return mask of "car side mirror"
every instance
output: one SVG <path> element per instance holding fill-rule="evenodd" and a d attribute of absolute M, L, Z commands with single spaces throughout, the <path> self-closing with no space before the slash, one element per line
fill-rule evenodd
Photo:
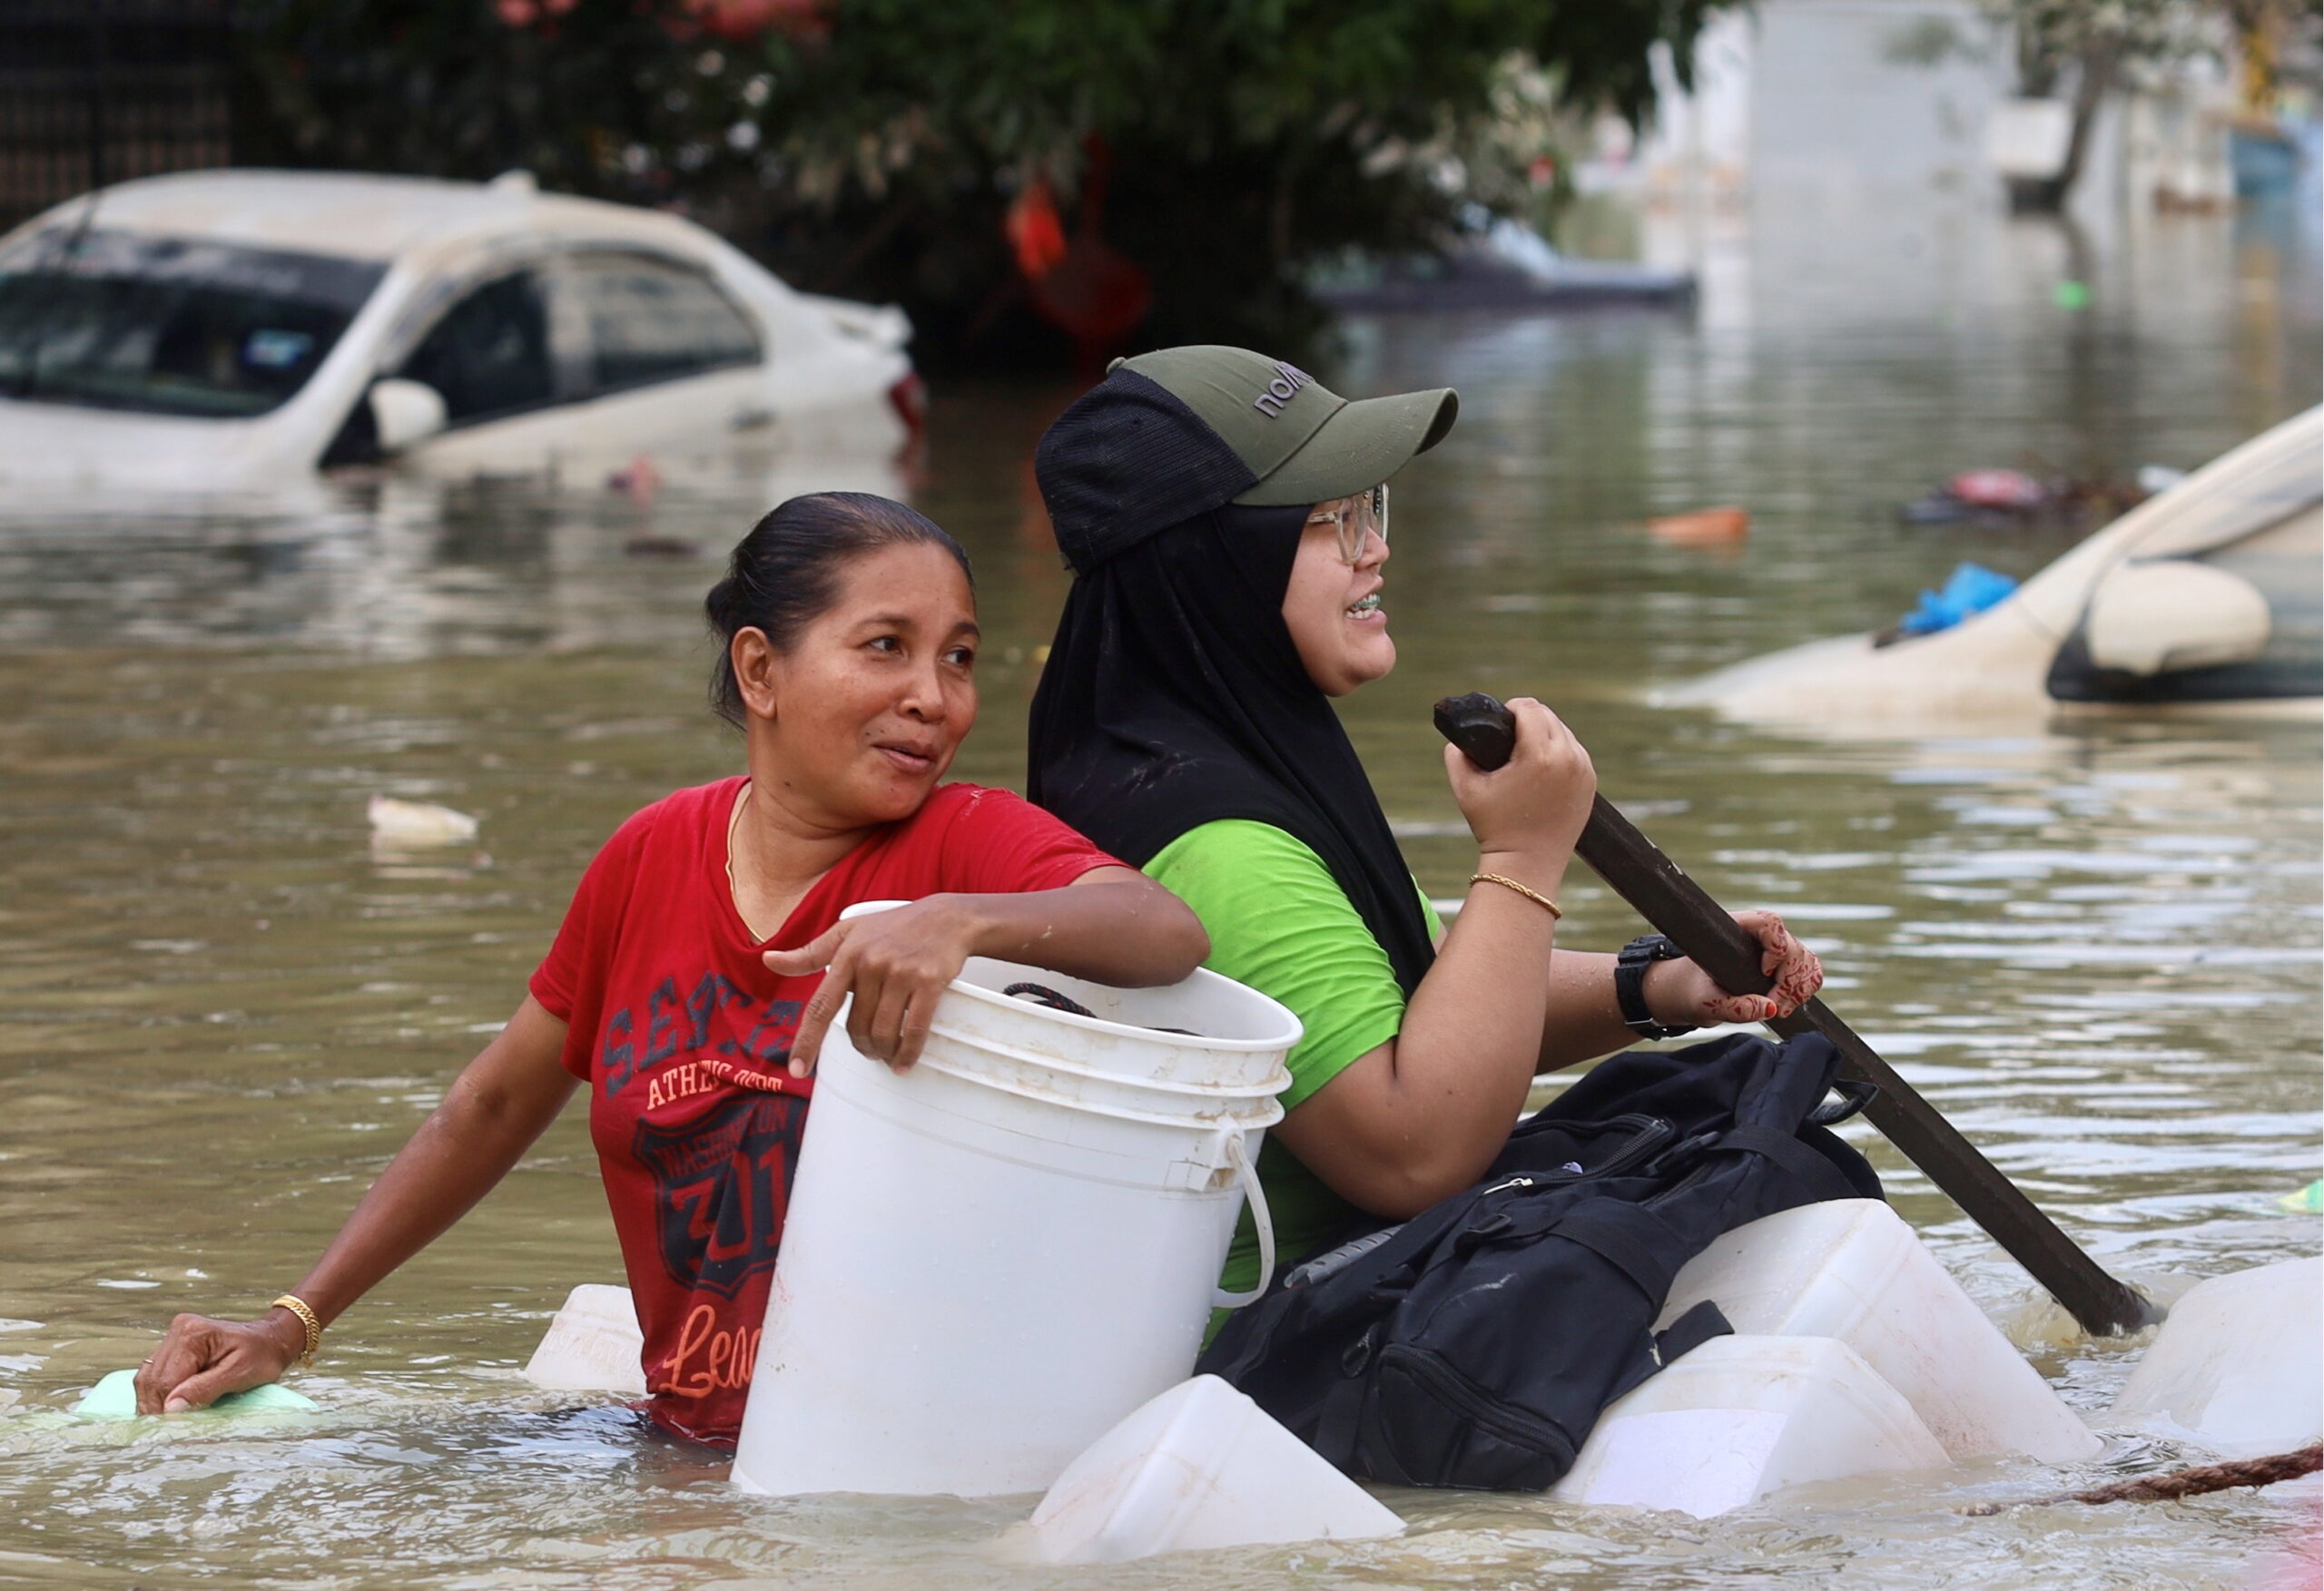
<path fill-rule="evenodd" d="M 442 396 L 433 388 L 413 379 L 390 377 L 375 381 L 367 396 L 373 419 L 378 449 L 382 456 L 391 456 L 445 430 L 448 421 L 448 410 Z"/>
<path fill-rule="evenodd" d="M 2139 676 L 2251 661 L 2261 653 L 2272 630 L 2268 599 L 2250 582 L 2216 566 L 2179 559 L 2161 559 L 2119 566 L 2097 583 L 2084 621 L 2087 647 L 2094 665 Z"/>

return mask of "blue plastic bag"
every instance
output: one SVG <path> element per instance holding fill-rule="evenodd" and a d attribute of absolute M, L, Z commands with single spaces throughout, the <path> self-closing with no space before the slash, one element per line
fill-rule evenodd
<path fill-rule="evenodd" d="M 2020 583 L 2014 578 L 1966 561 L 1956 567 L 1941 591 L 1922 591 L 1917 607 L 1900 620 L 1897 628 L 1902 635 L 1925 635 L 1949 629 L 1967 618 L 1998 604 L 2014 592 Z"/>

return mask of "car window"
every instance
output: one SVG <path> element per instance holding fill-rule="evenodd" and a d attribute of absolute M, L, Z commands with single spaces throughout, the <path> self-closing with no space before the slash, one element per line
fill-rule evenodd
<path fill-rule="evenodd" d="M 446 313 L 395 373 L 434 388 L 444 398 L 448 424 L 458 426 L 543 406 L 556 398 L 547 309 L 538 278 L 527 270 L 499 277 L 470 291 Z"/>
<path fill-rule="evenodd" d="M 32 236 L 0 258 L 0 393 L 20 398 L 174 415 L 246 418 L 276 408 L 305 386 L 386 272 L 375 262 L 58 225 Z"/>
<path fill-rule="evenodd" d="M 575 255 L 559 263 L 555 290 L 570 294 L 589 341 L 588 380 L 595 392 L 611 391 L 759 362 L 762 346 L 754 325 L 704 271 L 678 262 L 643 254 L 595 252 Z"/>

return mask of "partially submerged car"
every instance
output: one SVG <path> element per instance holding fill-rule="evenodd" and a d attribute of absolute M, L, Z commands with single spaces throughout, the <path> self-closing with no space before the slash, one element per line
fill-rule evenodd
<path fill-rule="evenodd" d="M 1434 251 L 1384 257 L 1356 251 L 1319 269 L 1310 277 L 1309 289 L 1324 303 L 1344 311 L 1458 310 L 1551 311 L 1646 309 L 1692 310 L 1698 288 L 1694 273 L 1630 262 L 1580 259 L 1563 254 L 1530 226 L 1476 209 L 1464 215 L 1458 229 Z"/>
<path fill-rule="evenodd" d="M 893 453 L 919 426 L 922 403 L 902 312 L 796 292 L 705 229 L 670 214 L 542 192 L 521 172 L 483 185 L 385 176 L 222 170 L 124 182 L 59 206 L 0 239 L 0 485 L 19 492 L 98 486 L 198 494 L 271 490 L 336 466 L 393 461 L 435 475 L 526 475 L 748 439 Z"/>
<path fill-rule="evenodd" d="M 1996 604 L 1933 634 L 1883 633 L 1820 640 L 1738 664 L 1656 697 L 1657 704 L 1711 707 L 1728 718 L 1834 732 L 1915 732 L 2105 708 L 2175 709 L 2314 716 L 2324 704 L 2324 407 L 2297 416 L 2225 454 L 2086 539 Z"/>

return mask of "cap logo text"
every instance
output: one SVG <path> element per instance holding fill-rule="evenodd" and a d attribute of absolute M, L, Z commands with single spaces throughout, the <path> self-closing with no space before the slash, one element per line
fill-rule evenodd
<path fill-rule="evenodd" d="M 1276 374 L 1252 406 L 1271 418 L 1282 413 L 1285 405 L 1299 389 L 1311 382 L 1312 377 L 1288 363 L 1278 362 L 1275 367 Z"/>

